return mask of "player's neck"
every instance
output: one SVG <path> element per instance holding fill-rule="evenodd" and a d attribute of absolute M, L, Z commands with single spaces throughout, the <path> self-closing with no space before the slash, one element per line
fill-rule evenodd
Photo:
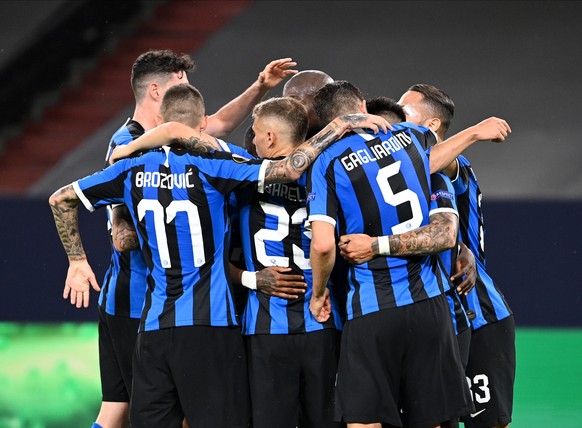
<path fill-rule="evenodd" d="M 141 124 L 145 131 L 155 128 L 157 125 L 157 119 L 158 111 L 157 107 L 150 105 L 142 104 L 138 104 L 135 108 L 134 113 L 132 118 L 136 121 Z"/>

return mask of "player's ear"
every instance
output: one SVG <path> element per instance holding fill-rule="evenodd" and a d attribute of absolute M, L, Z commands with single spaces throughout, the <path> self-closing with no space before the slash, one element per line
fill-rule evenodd
<path fill-rule="evenodd" d="M 148 87 L 148 95 L 154 99 L 157 100 L 161 101 L 161 90 L 160 86 L 156 83 L 151 83 Z"/>
<path fill-rule="evenodd" d="M 362 100 L 360 104 L 358 106 L 360 112 L 364 114 L 367 114 L 366 100 Z"/>
<path fill-rule="evenodd" d="M 208 121 L 208 115 L 204 115 L 201 120 L 200 125 L 200 130 L 202 131 L 206 129 Z"/>
<path fill-rule="evenodd" d="M 155 119 L 155 125 L 158 126 L 166 122 L 164 120 L 163 118 L 160 114 L 156 114 Z"/>
<path fill-rule="evenodd" d="M 430 119 L 429 119 L 427 124 L 425 126 L 427 127 L 436 133 L 437 133 L 441 126 L 441 120 L 438 118 L 434 117 Z"/>

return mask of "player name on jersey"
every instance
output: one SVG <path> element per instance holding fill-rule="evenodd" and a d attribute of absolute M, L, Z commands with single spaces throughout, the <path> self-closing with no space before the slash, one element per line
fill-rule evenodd
<path fill-rule="evenodd" d="M 150 172 L 137 172 L 135 175 L 135 187 L 153 187 L 165 189 L 182 188 L 194 188 L 194 183 L 192 179 L 193 175 L 193 171 L 187 171 L 189 172 L 176 174 L 174 173 Z"/>
<path fill-rule="evenodd" d="M 404 148 L 412 143 L 412 140 L 410 136 L 403 132 L 399 132 L 384 141 L 380 141 L 376 144 L 369 146 L 368 149 L 361 149 L 351 153 L 341 158 L 341 163 L 348 172 L 363 164 L 376 161 Z"/>
<path fill-rule="evenodd" d="M 285 198 L 290 201 L 305 202 L 306 200 L 305 188 L 294 184 L 275 183 L 265 186 L 265 191 L 263 192 L 272 196 Z"/>

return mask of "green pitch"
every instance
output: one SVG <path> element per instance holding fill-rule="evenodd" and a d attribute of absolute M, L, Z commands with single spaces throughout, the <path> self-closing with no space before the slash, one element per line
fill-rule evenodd
<path fill-rule="evenodd" d="M 61 324 L 55 325 L 0 323 L 0 428 L 89 428 L 97 415 L 100 403 L 100 391 L 97 349 L 97 324 Z M 579 385 L 582 378 L 582 330 L 552 329 L 528 329 L 522 328 L 517 330 L 517 368 L 515 392 L 513 428 L 545 428 L 549 427 L 572 428 L 582 428 L 582 392 Z"/>

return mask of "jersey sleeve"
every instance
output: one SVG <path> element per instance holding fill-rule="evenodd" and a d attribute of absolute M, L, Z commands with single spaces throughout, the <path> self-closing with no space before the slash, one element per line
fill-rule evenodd
<path fill-rule="evenodd" d="M 128 160 L 121 160 L 115 164 L 101 171 L 74 182 L 73 187 L 77 195 L 85 207 L 91 212 L 100 207 L 115 203 L 123 203 L 124 191 L 124 181 L 126 177 L 126 168 L 128 164 Z"/>
<path fill-rule="evenodd" d="M 328 158 L 324 155 L 320 155 L 314 163 L 307 176 L 307 218 L 305 224 L 306 229 L 310 229 L 312 221 L 323 221 L 331 224 L 335 227 L 336 223 L 338 204 L 333 183 L 333 166 L 331 166 Z"/>
<path fill-rule="evenodd" d="M 458 216 L 458 213 L 454 189 L 450 179 L 445 174 L 439 173 L 431 174 L 431 196 L 429 216 L 438 213 L 453 213 Z"/>
<path fill-rule="evenodd" d="M 216 140 L 221 147 L 223 151 L 228 152 L 244 157 L 248 159 L 256 159 L 256 157 L 251 154 L 245 150 L 245 149 L 235 144 L 223 141 L 223 140 L 216 138 Z"/>
<path fill-rule="evenodd" d="M 261 160 L 249 159 L 233 154 L 218 151 L 216 159 L 207 159 L 203 170 L 208 182 L 219 191 L 224 194 L 230 193 L 236 189 L 250 185 L 256 185 L 256 190 L 262 194 L 264 191 L 266 169 L 270 162 L 269 160 Z"/>
<path fill-rule="evenodd" d="M 468 162 L 463 156 L 459 156 L 456 160 L 457 164 L 457 174 L 456 178 L 452 181 L 453 185 L 456 195 L 460 195 L 465 193 L 468 189 L 470 180 L 470 169 L 466 167 L 471 165 Z"/>

